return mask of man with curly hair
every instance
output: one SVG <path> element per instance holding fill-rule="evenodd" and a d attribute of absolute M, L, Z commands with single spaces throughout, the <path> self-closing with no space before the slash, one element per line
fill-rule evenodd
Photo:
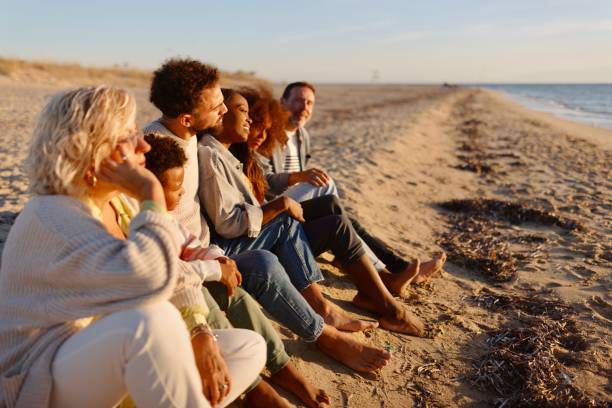
<path fill-rule="evenodd" d="M 203 229 L 197 193 L 198 188 L 197 133 L 220 123 L 227 110 L 224 104 L 219 82 L 219 73 L 216 68 L 191 59 L 170 59 L 155 71 L 150 91 L 150 101 L 161 111 L 162 116 L 145 127 L 144 132 L 172 138 L 178 143 L 187 156 L 184 183 L 185 192 L 189 195 L 180 201 L 173 213 L 177 220 L 203 242 L 208 242 L 208 228 Z"/>

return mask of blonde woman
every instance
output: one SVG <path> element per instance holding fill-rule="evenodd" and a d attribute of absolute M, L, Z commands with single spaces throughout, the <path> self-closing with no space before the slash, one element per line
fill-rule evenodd
<path fill-rule="evenodd" d="M 55 96 L 44 109 L 37 123 L 26 165 L 32 196 L 12 227 L 4 247 L 0 275 L 0 407 L 112 407 L 129 393 L 139 407 L 204 407 L 227 404 L 253 382 L 264 364 L 265 346 L 260 336 L 250 331 L 237 329 L 212 332 L 203 324 L 188 322 L 192 327 L 191 337 L 178 309 L 186 316 L 197 316 L 194 312 L 207 313 L 197 277 L 187 276 L 177 267 L 179 245 L 170 231 L 173 225 L 166 213 L 163 189 L 155 176 L 144 168 L 144 153 L 149 149 L 135 126 L 135 101 L 124 91 L 102 86 L 78 89 Z M 139 199 L 141 210 L 131 222 L 127 239 L 116 239 L 103 225 L 103 208 L 118 191 Z M 241 372 L 237 379 L 229 373 L 237 369 Z"/>

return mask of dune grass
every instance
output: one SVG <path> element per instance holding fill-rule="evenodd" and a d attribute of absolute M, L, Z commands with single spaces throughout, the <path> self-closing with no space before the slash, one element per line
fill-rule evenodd
<path fill-rule="evenodd" d="M 51 61 L 33 61 L 0 56 L 0 77 L 5 77 L 15 82 L 39 83 L 48 84 L 63 84 L 80 85 L 106 83 L 119 86 L 136 87 L 149 87 L 152 71 L 127 66 L 99 67 L 92 67 L 84 66 L 78 63 L 67 63 Z M 261 83 L 266 81 L 257 77 L 251 72 L 240 71 L 234 72 L 221 72 L 222 83 L 226 86 L 244 85 Z"/>

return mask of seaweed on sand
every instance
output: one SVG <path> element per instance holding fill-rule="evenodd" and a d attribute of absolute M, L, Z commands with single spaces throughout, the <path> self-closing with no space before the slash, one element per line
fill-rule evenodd
<path fill-rule="evenodd" d="M 559 300 L 551 300 L 538 297 L 529 297 L 514 295 L 498 294 L 487 288 L 483 288 L 479 293 L 470 297 L 472 301 L 476 302 L 479 306 L 492 311 L 506 311 L 509 309 L 517 310 L 535 316 L 544 316 L 549 317 L 554 320 L 559 320 L 564 319 L 575 314 L 575 312 L 571 306 Z"/>
<path fill-rule="evenodd" d="M 516 257 L 508 250 L 508 244 L 496 236 L 491 223 L 484 221 L 459 216 L 453 217 L 450 231 L 443 234 L 440 244 L 447 253 L 449 262 L 467 269 L 476 271 L 498 282 L 506 282 L 513 279 L 517 270 Z"/>
<path fill-rule="evenodd" d="M 562 217 L 551 211 L 547 211 L 529 207 L 524 204 L 492 199 L 456 199 L 441 203 L 440 206 L 449 211 L 484 218 L 482 217 L 506 221 L 516 225 L 529 222 L 544 225 L 554 225 L 567 230 L 583 230 L 584 228 L 581 224 L 576 221 Z"/>
<path fill-rule="evenodd" d="M 482 122 L 474 119 L 470 119 L 463 122 L 458 128 L 463 140 L 458 149 L 470 154 L 462 155 L 458 155 L 458 159 L 463 163 L 454 167 L 458 169 L 469 171 L 481 174 L 493 173 L 493 168 L 485 162 L 488 158 L 481 140 L 482 140 L 482 135 L 480 129 Z"/>
<path fill-rule="evenodd" d="M 505 328 L 489 332 L 487 343 L 489 351 L 473 364 L 473 371 L 468 379 L 480 389 L 493 391 L 500 397 L 498 407 L 597 407 L 606 405 L 587 395 L 575 385 L 573 380 L 555 355 L 556 349 L 572 347 L 563 341 L 567 338 L 584 337 L 573 321 L 561 320 L 551 320 L 543 318 L 534 318 L 524 321 L 525 326 L 516 328 Z"/>

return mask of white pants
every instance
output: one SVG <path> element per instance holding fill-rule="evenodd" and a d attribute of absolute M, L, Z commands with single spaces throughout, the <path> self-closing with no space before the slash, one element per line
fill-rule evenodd
<path fill-rule="evenodd" d="M 330 180 L 328 184 L 322 187 L 316 186 L 306 182 L 301 182 L 293 185 L 283 192 L 282 195 L 287 196 L 298 202 L 300 202 L 327 195 L 334 195 L 338 198 L 338 191 L 333 179 L 330 178 Z M 386 266 L 374 253 L 361 237 L 358 237 L 360 240 L 367 256 L 370 260 L 377 271 L 380 272 L 384 270 Z"/>
<path fill-rule="evenodd" d="M 52 407 L 111 407 L 119 403 L 128 393 L 138 407 L 211 407 L 202 391 L 200 376 L 196 367 L 190 339 L 184 323 L 175 307 L 166 301 L 111 314 L 93 323 L 71 337 L 60 347 L 52 365 L 53 384 Z M 220 406 L 228 405 L 253 383 L 264 366 L 266 353 L 264 340 L 255 332 L 240 329 L 217 330 L 219 348 L 229 369 L 232 380 L 231 393 L 221 402 Z"/>

